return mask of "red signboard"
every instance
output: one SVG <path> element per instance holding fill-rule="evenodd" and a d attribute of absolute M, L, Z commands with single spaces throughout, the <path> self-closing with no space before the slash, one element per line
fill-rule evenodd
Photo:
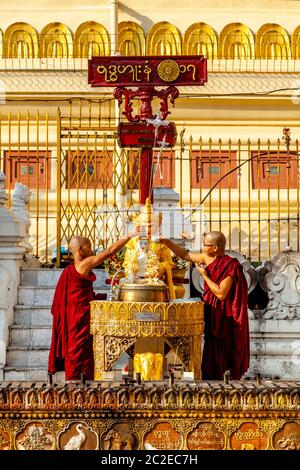
<path fill-rule="evenodd" d="M 108 86 L 116 87 L 119 86 L 143 86 L 188 85 L 202 86 L 207 80 L 207 60 L 202 56 L 125 56 L 127 57 L 116 56 L 110 57 L 100 56 L 89 59 L 88 68 L 88 81 L 93 87 Z"/>
<path fill-rule="evenodd" d="M 171 122 L 166 126 L 160 126 L 157 130 L 157 136 L 155 136 L 155 126 L 144 121 L 136 122 L 120 123 L 118 127 L 118 142 L 120 147 L 149 148 L 164 146 L 173 147 L 176 142 L 177 133 L 175 124 Z"/>

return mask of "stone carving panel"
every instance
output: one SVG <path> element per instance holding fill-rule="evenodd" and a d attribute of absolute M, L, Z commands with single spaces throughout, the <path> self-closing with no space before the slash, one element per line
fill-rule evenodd
<path fill-rule="evenodd" d="M 45 427 L 42 423 L 34 422 L 30 422 L 25 426 L 23 430 L 16 435 L 15 444 L 16 450 L 53 450 L 55 445 L 55 439 L 53 434 L 45 428 Z"/>
<path fill-rule="evenodd" d="M 109 388 L 103 392 L 102 396 L 102 400 L 101 407 L 104 409 L 115 409 L 116 407 L 116 400 L 115 395 L 112 389 Z"/>
<path fill-rule="evenodd" d="M 33 250 L 33 248 L 29 241 L 29 231 L 31 224 L 31 222 L 28 208 L 29 204 L 30 197 L 32 193 L 27 186 L 17 182 L 14 189 L 13 194 L 12 212 L 13 212 L 18 220 L 25 225 L 26 234 L 23 240 L 20 244 L 22 246 L 26 249 L 26 252 L 29 252 Z"/>
<path fill-rule="evenodd" d="M 236 251 L 232 250 L 225 250 L 225 254 L 232 257 L 237 259 L 242 265 L 244 274 L 246 278 L 248 286 L 248 293 L 252 292 L 257 284 L 258 280 L 258 275 L 256 270 L 251 264 L 243 255 Z M 204 283 L 203 278 L 196 269 L 193 269 L 192 274 L 192 280 L 195 287 L 199 292 L 203 293 L 204 289 Z"/>
<path fill-rule="evenodd" d="M 14 280 L 10 273 L 9 272 L 4 266 L 0 265 L 0 278 L 1 290 L 0 305 L 0 309 L 4 309 L 5 310 L 10 306 L 13 304 L 13 294 L 14 290 L 13 288 L 14 284 Z"/>
<path fill-rule="evenodd" d="M 57 405 L 56 404 L 56 395 L 57 395 L 52 387 L 47 387 L 47 388 L 41 391 L 41 402 L 44 408 L 48 410 L 55 409 Z"/>
<path fill-rule="evenodd" d="M 133 450 L 137 449 L 138 445 L 138 440 L 136 436 L 132 431 L 129 424 L 126 422 L 119 422 L 113 424 L 111 428 L 105 433 L 101 436 L 101 449 L 106 450 Z"/>
<path fill-rule="evenodd" d="M 290 422 L 284 424 L 281 429 L 274 433 L 273 438 L 273 448 L 277 450 L 300 450 L 300 424 L 296 422 Z"/>
<path fill-rule="evenodd" d="M 218 430 L 214 424 L 209 422 L 203 422 L 205 423 L 198 424 L 196 428 L 187 435 L 187 448 L 190 450 L 224 450 L 226 443 L 226 439 L 224 434 Z"/>
<path fill-rule="evenodd" d="M 84 422 L 72 422 L 59 433 L 58 438 L 58 448 L 61 450 L 94 450 L 98 449 L 98 437 L 97 433 Z"/>
<path fill-rule="evenodd" d="M 0 429 L 0 450 L 10 450 L 11 448 L 11 444 L 12 440 L 10 434 L 6 430 L 2 429 Z"/>
<path fill-rule="evenodd" d="M 262 288 L 268 293 L 269 301 L 265 309 L 261 312 L 264 319 L 287 319 L 300 318 L 300 252 L 285 251 L 287 252 L 281 252 L 276 255 L 269 261 L 265 262 L 259 272 L 259 281 Z"/>

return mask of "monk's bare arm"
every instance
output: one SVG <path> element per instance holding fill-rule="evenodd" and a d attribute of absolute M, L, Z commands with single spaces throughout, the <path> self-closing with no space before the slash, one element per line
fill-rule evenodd
<path fill-rule="evenodd" d="M 191 253 L 187 250 L 171 241 L 167 239 L 161 239 L 163 240 L 159 240 L 169 247 L 172 251 L 176 255 L 185 260 L 192 263 L 205 263 L 206 261 L 206 257 L 201 253 Z"/>
<path fill-rule="evenodd" d="M 119 250 L 125 246 L 131 238 L 133 236 L 129 234 L 122 238 L 121 238 L 111 245 L 104 251 L 98 255 L 88 257 L 81 261 L 79 269 L 77 268 L 78 271 L 82 273 L 86 272 L 99 265 L 104 261 L 109 258 L 116 254 Z"/>
<path fill-rule="evenodd" d="M 220 300 L 225 300 L 230 290 L 233 283 L 232 277 L 228 276 L 222 281 L 221 281 L 220 285 L 217 284 L 210 279 L 205 269 L 197 266 L 197 269 L 204 279 L 209 288 L 216 297 Z"/>

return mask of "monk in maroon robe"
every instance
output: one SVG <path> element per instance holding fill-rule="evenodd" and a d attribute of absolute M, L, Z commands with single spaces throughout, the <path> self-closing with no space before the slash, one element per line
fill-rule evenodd
<path fill-rule="evenodd" d="M 92 270 L 106 259 L 117 253 L 131 238 L 139 233 L 140 229 L 138 227 L 134 232 L 119 240 L 99 255 L 94 256 L 91 247 L 91 243 L 87 238 L 79 236 L 73 237 L 70 243 L 70 249 L 74 257 L 74 263 L 65 268 L 58 282 L 55 293 L 51 311 L 53 316 L 52 336 L 48 367 L 49 373 L 65 370 L 65 380 L 80 380 L 81 374 L 85 374 L 85 379 L 94 380 L 94 363 L 92 343 L 93 339 L 90 333 L 90 302 L 98 298 L 103 298 L 103 294 L 93 294 L 93 283 L 96 277 Z"/>
<path fill-rule="evenodd" d="M 248 316 L 248 288 L 246 279 L 243 273 L 243 268 L 237 259 L 225 255 L 225 248 L 226 240 L 224 234 L 220 232 L 208 232 L 204 238 L 204 251 L 198 254 L 190 253 L 186 250 L 167 240 L 163 240 L 175 254 L 188 261 L 196 263 L 197 269 L 204 279 L 204 290 L 203 299 L 205 303 L 204 316 L 205 320 L 204 341 L 204 347 L 202 361 L 202 379 L 213 380 L 220 380 L 224 378 L 224 373 L 229 370 L 232 379 L 239 380 L 249 367 L 250 354 Z"/>

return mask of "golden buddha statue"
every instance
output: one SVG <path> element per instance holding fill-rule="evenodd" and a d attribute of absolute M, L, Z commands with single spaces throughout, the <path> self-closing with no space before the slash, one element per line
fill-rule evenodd
<path fill-rule="evenodd" d="M 134 282 L 143 280 L 144 283 L 153 284 L 158 284 L 163 280 L 167 285 L 169 289 L 169 296 L 170 300 L 175 299 L 174 287 L 172 277 L 172 269 L 175 265 L 172 259 L 172 255 L 170 250 L 165 244 L 153 241 L 150 234 L 157 230 L 159 222 L 157 214 L 154 213 L 149 199 L 147 199 L 146 204 L 134 222 L 144 228 L 145 232 L 143 236 L 133 238 L 127 243 L 124 263 L 124 267 L 126 276 L 130 282 Z"/>
<path fill-rule="evenodd" d="M 135 353 L 133 362 L 134 366 L 134 373 L 141 373 L 141 380 L 152 380 L 157 381 L 162 380 L 163 362 L 163 358 L 162 354 L 158 353 L 148 352 L 143 353 Z"/>
<path fill-rule="evenodd" d="M 126 247 L 124 266 L 126 276 L 131 282 L 135 282 L 138 279 L 144 279 L 145 283 L 149 283 L 153 284 L 158 283 L 160 279 L 163 279 L 169 288 L 169 294 L 170 300 L 175 299 L 174 287 L 172 277 L 172 270 L 174 263 L 172 260 L 171 252 L 167 246 L 163 244 L 154 242 L 145 238 L 135 237 L 129 241 Z"/>

